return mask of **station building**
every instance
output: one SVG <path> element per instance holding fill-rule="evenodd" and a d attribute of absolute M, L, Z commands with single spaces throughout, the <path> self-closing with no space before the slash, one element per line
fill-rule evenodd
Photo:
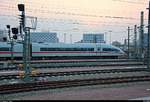
<path fill-rule="evenodd" d="M 94 34 L 96 33 L 86 33 L 88 34 L 83 34 L 83 39 L 80 41 L 83 43 L 105 43 L 104 38 L 104 34 L 100 33 Z"/>
<path fill-rule="evenodd" d="M 30 37 L 31 42 L 36 42 L 37 43 L 41 42 L 54 43 L 58 43 L 59 41 L 58 36 L 57 38 L 57 33 L 53 32 L 32 32 L 31 35 L 31 39 Z"/>

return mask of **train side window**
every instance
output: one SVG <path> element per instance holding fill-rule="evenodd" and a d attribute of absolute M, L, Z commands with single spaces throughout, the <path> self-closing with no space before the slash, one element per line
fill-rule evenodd
<path fill-rule="evenodd" d="M 112 49 L 110 48 L 103 48 L 103 51 L 112 51 Z"/>
<path fill-rule="evenodd" d="M 10 51 L 10 48 L 2 47 L 1 49 L 0 47 L 0 51 Z"/>
<path fill-rule="evenodd" d="M 72 50 L 77 51 L 78 51 L 78 48 L 75 48 Z"/>
<path fill-rule="evenodd" d="M 87 48 L 81 48 L 81 51 L 87 51 Z"/>
<path fill-rule="evenodd" d="M 94 48 L 41 48 L 40 51 L 94 51 Z"/>
<path fill-rule="evenodd" d="M 88 51 L 94 51 L 94 48 L 88 48 Z"/>

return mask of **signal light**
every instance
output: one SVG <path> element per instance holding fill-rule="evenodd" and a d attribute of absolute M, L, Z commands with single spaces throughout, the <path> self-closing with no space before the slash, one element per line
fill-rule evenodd
<path fill-rule="evenodd" d="M 25 9 L 24 4 L 18 4 L 18 10 L 20 11 L 24 11 L 24 7 Z"/>
<path fill-rule="evenodd" d="M 13 35 L 13 37 L 16 41 L 17 37 L 18 39 L 17 35 Z"/>
<path fill-rule="evenodd" d="M 12 28 L 12 33 L 14 34 L 18 34 L 18 28 Z"/>
<path fill-rule="evenodd" d="M 7 28 L 10 29 L 10 25 L 6 25 Z"/>
<path fill-rule="evenodd" d="M 7 38 L 5 37 L 3 37 L 3 41 L 6 42 L 7 40 Z"/>

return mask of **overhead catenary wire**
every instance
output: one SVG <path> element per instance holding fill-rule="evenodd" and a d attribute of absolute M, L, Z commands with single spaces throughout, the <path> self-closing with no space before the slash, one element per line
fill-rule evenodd
<path fill-rule="evenodd" d="M 132 4 L 136 4 L 143 5 L 148 4 L 146 2 L 142 2 L 130 0 L 114 0 L 112 1 L 123 2 Z"/>
<path fill-rule="evenodd" d="M 28 15 L 33 14 L 36 16 L 38 16 L 38 21 L 39 23 L 43 23 L 48 25 L 57 24 L 61 25 L 65 24 L 70 25 L 74 25 L 78 27 L 73 27 L 75 28 L 79 28 L 78 26 L 98 26 L 96 25 L 103 26 L 116 26 L 116 28 L 121 27 L 126 27 L 126 26 L 135 24 L 134 22 L 132 23 L 129 21 L 138 21 L 139 19 L 140 18 L 130 17 L 120 16 L 106 15 L 102 15 L 91 13 L 78 13 L 75 11 L 79 9 L 77 8 L 70 8 L 70 11 L 65 11 L 65 8 L 61 7 L 60 8 L 56 5 L 52 6 L 55 8 L 48 9 L 48 5 L 47 7 L 46 3 L 42 3 L 37 1 L 33 3 L 32 1 L 24 1 L 24 2 L 26 5 L 26 11 Z M 17 6 L 16 6 L 18 2 L 13 2 L 13 4 L 8 3 L 12 1 L 8 0 L 5 0 L 5 3 L 0 3 L 0 10 L 8 11 L 6 13 L 7 14 L 3 14 L 7 17 L 13 17 L 11 16 L 18 18 L 18 12 L 14 10 L 18 9 L 17 8 Z M 50 17 L 48 17 L 52 15 L 52 14 L 57 15 L 65 15 L 70 17 L 68 18 L 72 18 L 68 20 L 58 19 L 60 18 L 56 19 Z M 102 18 L 108 19 L 112 20 L 110 19 L 119 20 L 117 21 L 111 22 L 107 20 L 103 21 L 94 21 L 95 18 L 103 19 Z M 82 18 L 81 19 L 83 20 L 75 20 L 75 18 L 73 18 L 77 16 L 82 17 L 90 18 L 93 20 L 87 20 L 87 21 Z M 71 27 L 70 27 L 69 31 L 82 31 L 83 29 L 84 28 L 76 29 L 76 30 Z M 39 8 L 35 8 L 33 7 L 39 5 Z M 11 14 L 9 16 L 7 13 L 8 12 Z M 127 22 L 122 22 L 122 20 L 124 20 Z M 31 7 L 31 4 L 34 5 L 34 6 Z M 61 30 L 59 28 L 55 30 Z M 58 11 L 61 9 L 62 9 L 62 11 Z M 66 31 L 65 28 L 64 31 Z M 13 0 L 16 1 L 18 0 Z M 53 28 L 54 29 L 55 25 Z M 92 27 L 91 29 L 93 29 Z"/>
<path fill-rule="evenodd" d="M 90 14 L 82 13 L 70 12 L 60 11 L 56 10 L 58 11 L 54 10 L 48 10 L 48 8 L 42 9 L 44 8 L 38 8 L 40 9 L 34 8 L 30 8 L 32 7 L 27 5 L 26 9 L 27 7 L 27 10 L 25 11 L 32 13 L 34 12 L 35 13 L 48 14 L 46 15 L 55 14 L 59 15 L 57 14 L 72 16 L 76 16 L 91 17 L 103 18 L 116 19 L 121 19 L 134 20 L 138 20 L 138 18 L 130 17 L 118 16 L 104 15 Z M 16 5 L 12 5 L 0 4 L 0 9 L 7 10 L 7 9 L 11 10 L 15 12 L 16 8 Z"/>

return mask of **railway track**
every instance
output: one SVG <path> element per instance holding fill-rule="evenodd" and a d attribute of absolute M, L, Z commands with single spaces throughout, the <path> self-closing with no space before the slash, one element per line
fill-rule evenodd
<path fill-rule="evenodd" d="M 86 67 L 95 66 L 125 66 L 129 65 L 127 66 L 138 65 L 145 65 L 141 62 L 118 62 L 120 63 L 116 62 L 100 62 L 102 63 L 98 62 L 77 62 L 73 63 L 48 63 L 38 64 L 34 64 L 30 65 L 33 66 L 35 68 L 43 68 L 41 67 L 48 68 L 56 68 L 60 67 L 58 68 L 63 67 L 83 67 L 88 66 Z"/>
<path fill-rule="evenodd" d="M 146 65 L 142 62 L 132 61 L 128 61 L 124 62 L 124 60 L 118 61 L 119 60 L 115 60 L 114 63 L 112 60 L 110 61 L 107 60 L 106 62 L 100 61 L 89 60 L 85 61 L 85 59 L 83 62 L 83 59 L 80 63 L 80 61 L 75 62 L 77 61 L 68 61 L 66 62 L 62 61 L 54 62 L 56 61 L 52 62 L 54 61 L 46 62 L 48 61 L 44 62 L 32 62 L 31 65 L 33 68 L 55 68 L 70 67 L 88 67 L 103 66 L 133 66 L 138 65 L 136 66 L 141 65 Z M 0 67 L 0 71 L 5 70 L 18 70 L 18 69 L 17 65 L 20 63 L 9 66 L 5 67 Z"/>
<path fill-rule="evenodd" d="M 125 83 L 133 82 L 146 81 L 150 81 L 150 76 L 131 76 L 129 77 L 124 77 L 108 78 L 104 78 L 98 79 L 100 78 L 86 79 L 83 80 L 79 79 L 75 80 L 71 80 L 55 81 L 42 82 L 26 83 L 21 83 L 9 85 L 0 85 L 0 92 L 1 96 L 3 94 L 8 94 L 21 92 L 25 92 L 39 90 L 52 89 L 70 87 L 84 86 L 91 85 L 97 85 L 108 84 Z"/>
<path fill-rule="evenodd" d="M 30 76 L 33 77 L 49 77 L 64 76 L 68 76 L 77 75 L 81 75 L 90 74 L 88 75 L 93 74 L 100 74 L 104 73 L 102 74 L 107 73 L 118 73 L 133 72 L 147 72 L 150 70 L 146 68 L 130 68 L 126 69 L 111 69 L 97 70 L 91 70 L 77 71 L 69 71 L 65 72 L 67 71 L 61 72 L 57 71 L 59 72 L 52 72 L 43 73 L 41 72 L 36 74 L 38 75 L 34 76 Z M 8 74 L 0 75 L 0 80 L 11 79 L 19 79 L 19 74 L 18 76 L 16 71 L 16 74 L 10 75 Z"/>
<path fill-rule="evenodd" d="M 93 61 L 106 62 L 126 62 L 135 61 L 139 61 L 141 60 L 133 59 L 77 59 L 75 60 L 71 59 L 69 60 L 31 60 L 31 63 L 39 63 L 48 62 L 46 63 L 51 62 L 83 62 L 87 61 L 85 62 L 89 61 L 89 62 Z M 15 59 L 14 64 L 19 64 L 24 62 L 22 61 L 16 60 Z M 6 62 L 10 63 L 10 61 L 0 61 L 0 65 L 1 65 Z"/>

